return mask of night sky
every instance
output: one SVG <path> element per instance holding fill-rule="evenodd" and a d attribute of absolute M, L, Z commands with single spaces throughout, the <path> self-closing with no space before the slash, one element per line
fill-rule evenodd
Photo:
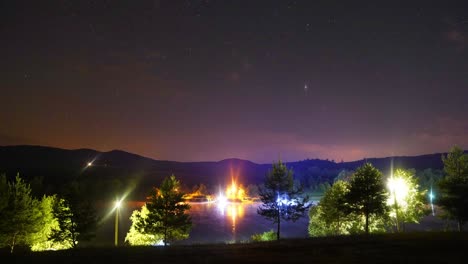
<path fill-rule="evenodd" d="M 268 163 L 280 157 L 285 161 L 319 158 L 349 161 L 369 157 L 424 154 L 447 151 L 455 144 L 468 149 L 468 1 L 451 2 L 439 1 L 434 6 L 428 1 L 403 5 L 394 1 L 370 1 L 361 5 L 353 1 L 234 1 L 224 0 L 184 1 L 168 0 L 152 1 L 104 0 L 8 1 L 0 2 L 0 145 L 35 144 L 66 148 L 91 148 L 104 151 L 120 149 L 158 159 L 185 161 L 214 161 L 233 157 Z"/>

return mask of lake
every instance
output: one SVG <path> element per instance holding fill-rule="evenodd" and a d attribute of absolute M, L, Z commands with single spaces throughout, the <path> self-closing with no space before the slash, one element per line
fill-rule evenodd
<path fill-rule="evenodd" d="M 260 233 L 271 230 L 276 230 L 276 225 L 257 214 L 257 209 L 262 203 L 226 203 L 225 206 L 220 206 L 213 202 L 211 203 L 191 203 L 191 208 L 189 212 L 192 218 L 193 226 L 188 239 L 178 242 L 178 244 L 223 243 L 240 242 L 249 240 L 253 234 Z M 108 208 L 109 214 L 103 218 L 97 231 L 96 238 L 92 241 L 92 245 L 113 245 L 114 241 L 114 233 L 115 213 L 109 212 L 112 210 Z M 293 237 L 302 238 L 307 237 L 308 215 L 294 222 L 281 222 L 281 237 Z M 119 227 L 119 243 L 123 244 L 125 236 L 129 229 L 131 224 L 130 217 L 133 210 L 140 209 L 143 203 L 127 202 L 120 208 Z"/>

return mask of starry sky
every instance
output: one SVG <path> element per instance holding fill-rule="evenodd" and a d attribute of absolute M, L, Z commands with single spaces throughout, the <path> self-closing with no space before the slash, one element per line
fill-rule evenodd
<path fill-rule="evenodd" d="M 468 149 L 468 2 L 425 1 L 405 3 L 396 1 L 347 1 L 161 0 L 157 1 L 97 0 L 62 0 L 26 1 L 20 0 L 0 2 L 0 145 L 33 144 L 67 148 L 91 148 L 103 151 L 120 149 L 157 159 L 184 161 L 213 161 L 235 157 L 262 163 L 279 159 L 289 161 L 316 158 L 350 161 L 364 158 L 397 155 L 416 155 L 446 151 L 455 144 Z"/>

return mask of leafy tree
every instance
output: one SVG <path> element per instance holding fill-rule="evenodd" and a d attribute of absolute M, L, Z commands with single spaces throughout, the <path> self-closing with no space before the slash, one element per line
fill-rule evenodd
<path fill-rule="evenodd" d="M 304 216 L 308 206 L 306 203 L 308 199 L 307 197 L 304 198 L 300 197 L 302 192 L 300 186 L 294 186 L 293 171 L 289 169 L 280 160 L 278 163 L 274 163 L 272 168 L 266 176 L 264 184 L 259 191 L 260 198 L 263 204 L 257 209 L 257 213 L 263 216 L 267 219 L 277 224 L 277 240 L 280 240 L 280 233 L 281 219 L 288 221 L 295 221 Z"/>
<path fill-rule="evenodd" d="M 348 214 L 354 213 L 364 217 L 365 221 L 364 229 L 366 234 L 369 234 L 370 221 L 374 218 L 384 217 L 387 213 L 388 209 L 386 203 L 388 195 L 387 195 L 383 181 L 381 172 L 369 163 L 367 163 L 358 168 L 351 178 L 349 188 L 349 192 L 345 195 L 346 200 L 345 209 Z"/>
<path fill-rule="evenodd" d="M 70 208 L 68 203 L 65 199 L 61 198 L 56 200 L 53 205 L 53 213 L 55 218 L 58 224 L 52 228 L 52 232 L 49 236 L 51 241 L 58 243 L 66 243 L 66 248 L 71 247 L 75 248 L 78 243 L 78 239 L 80 234 L 78 230 L 78 223 L 76 222 L 76 218 Z"/>
<path fill-rule="evenodd" d="M 31 194 L 31 188 L 17 175 L 14 182 L 7 182 L 4 175 L 0 177 L 0 189 L 4 192 L 1 197 L 2 197 L 0 216 L 0 247 L 9 246 L 12 253 L 14 250 L 15 246 L 20 245 L 30 246 L 33 241 L 33 235 L 41 230 L 41 204 L 38 200 L 33 198 Z"/>
<path fill-rule="evenodd" d="M 177 240 L 184 239 L 188 237 L 192 224 L 190 216 L 184 212 L 190 209 L 190 205 L 184 202 L 183 197 L 184 194 L 180 191 L 180 183 L 173 174 L 169 177 L 166 177 L 159 188 L 153 190 L 150 198 L 146 205 L 148 212 L 148 217 L 144 218 L 141 214 L 137 216 L 139 224 L 136 227 L 144 233 L 156 236 L 161 235 L 165 246 L 170 242 Z"/>
<path fill-rule="evenodd" d="M 251 240 L 255 242 L 272 241 L 276 239 L 276 232 L 273 230 L 271 230 L 266 232 L 258 234 L 255 234 L 251 236 Z"/>
<path fill-rule="evenodd" d="M 451 150 L 446 156 L 442 156 L 442 160 L 444 164 L 444 171 L 446 175 L 439 183 L 440 194 L 439 197 L 438 204 L 443 207 L 445 213 L 444 218 L 456 220 L 458 224 L 458 230 L 461 231 L 463 225 L 468 219 L 468 155 L 464 153 L 462 149 L 455 146 Z"/>
<path fill-rule="evenodd" d="M 323 218 L 323 214 L 324 214 L 321 206 L 320 205 L 311 206 L 311 207 L 309 211 L 309 221 L 308 230 L 309 236 L 313 237 L 326 236 L 331 235 L 333 232 L 325 222 Z"/>
<path fill-rule="evenodd" d="M 147 220 L 149 213 L 148 209 L 144 204 L 140 210 L 135 210 L 132 214 L 130 218 L 132 222 L 130 229 L 127 234 L 125 240 L 127 242 L 131 245 L 137 246 L 150 245 L 154 245 L 161 241 L 162 241 L 162 236 L 158 234 L 148 234 L 144 233 L 144 231 L 140 226 L 143 224 L 140 222 Z"/>
<path fill-rule="evenodd" d="M 427 211 L 425 207 L 426 197 L 425 197 L 427 190 L 419 190 L 418 180 L 414 175 L 414 170 L 397 169 L 392 177 L 388 179 L 387 185 L 389 193 L 387 204 L 390 209 L 390 215 L 393 220 L 398 231 L 401 231 L 401 225 L 405 223 L 418 223 L 423 216 L 427 214 Z"/>
<path fill-rule="evenodd" d="M 345 214 L 344 209 L 346 196 L 349 191 L 349 186 L 347 182 L 341 181 L 339 180 L 334 183 L 331 188 L 327 190 L 318 205 L 312 207 L 309 213 L 310 218 L 309 225 L 309 235 L 312 236 L 340 235 L 349 233 L 349 229 L 352 225 L 351 221 L 357 221 L 356 217 L 351 217 L 351 214 Z"/>

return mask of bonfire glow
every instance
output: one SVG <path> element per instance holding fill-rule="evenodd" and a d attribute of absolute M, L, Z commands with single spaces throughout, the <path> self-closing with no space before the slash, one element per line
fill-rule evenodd
<path fill-rule="evenodd" d="M 229 201 L 241 201 L 244 199 L 245 195 L 245 191 L 240 185 L 239 187 L 233 179 L 231 185 L 227 187 L 226 192 L 226 196 Z"/>

